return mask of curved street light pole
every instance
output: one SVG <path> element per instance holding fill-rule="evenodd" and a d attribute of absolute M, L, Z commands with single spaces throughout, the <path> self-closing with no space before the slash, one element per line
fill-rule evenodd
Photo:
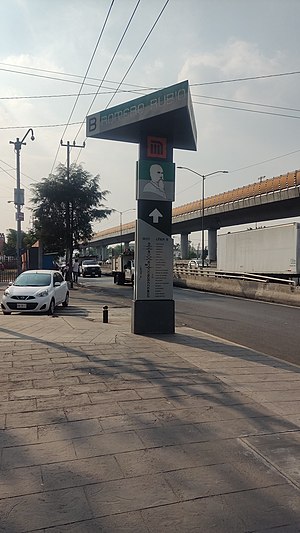
<path fill-rule="evenodd" d="M 201 210 L 201 243 L 202 251 L 201 256 L 202 264 L 202 268 L 204 268 L 204 212 L 205 192 L 205 179 L 210 176 L 221 173 L 223 174 L 227 174 L 229 172 L 225 170 L 220 170 L 216 171 L 206 174 L 202 174 L 188 167 L 182 166 L 177 166 L 178 169 L 183 169 L 191 172 L 201 177 L 202 179 L 202 189 Z"/>
<path fill-rule="evenodd" d="M 27 145 L 24 141 L 29 133 L 31 133 L 31 139 L 33 142 L 35 138 L 34 136 L 33 129 L 29 128 L 24 136 L 21 141 L 17 136 L 16 141 L 9 141 L 9 143 L 14 145 L 16 156 L 16 182 L 15 197 L 14 202 L 16 206 L 17 235 L 16 244 L 17 266 L 17 274 L 19 275 L 22 269 L 21 264 L 21 220 L 22 222 L 21 206 L 24 205 L 24 191 L 20 187 L 20 153 L 22 145 Z"/>

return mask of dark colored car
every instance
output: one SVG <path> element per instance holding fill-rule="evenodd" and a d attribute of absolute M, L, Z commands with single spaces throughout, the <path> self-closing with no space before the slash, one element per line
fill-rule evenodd
<path fill-rule="evenodd" d="M 88 260 L 84 260 L 82 261 L 81 270 L 81 274 L 84 278 L 85 277 L 89 276 L 94 277 L 96 276 L 101 277 L 101 269 L 99 264 L 96 260 L 92 259 Z"/>

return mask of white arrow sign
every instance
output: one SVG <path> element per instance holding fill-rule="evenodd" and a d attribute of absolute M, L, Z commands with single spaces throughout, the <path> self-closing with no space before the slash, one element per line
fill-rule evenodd
<path fill-rule="evenodd" d="M 149 217 L 152 217 L 153 221 L 153 223 L 157 223 L 159 222 L 159 218 L 163 217 L 163 216 L 159 211 L 158 209 L 154 209 L 149 215 Z"/>

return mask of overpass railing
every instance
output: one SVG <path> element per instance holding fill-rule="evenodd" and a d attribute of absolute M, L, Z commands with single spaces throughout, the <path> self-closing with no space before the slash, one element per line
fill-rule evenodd
<path fill-rule="evenodd" d="M 237 279 L 245 281 L 253 281 L 261 283 L 274 283 L 294 286 L 296 283 L 294 280 L 283 278 L 247 273 L 233 272 L 225 271 L 221 271 L 215 270 L 211 268 L 205 268 L 194 266 L 189 266 L 188 263 L 179 262 L 174 264 L 174 278 L 177 279 L 185 278 L 190 276 L 203 277 L 217 278 L 232 279 Z"/>

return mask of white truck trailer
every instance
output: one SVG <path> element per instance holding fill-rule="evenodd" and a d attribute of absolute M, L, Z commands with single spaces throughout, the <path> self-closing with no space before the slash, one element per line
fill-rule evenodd
<path fill-rule="evenodd" d="M 279 225 L 246 230 L 218 235 L 217 242 L 217 266 L 218 270 L 232 272 L 255 273 L 255 274 L 272 275 L 291 278 L 300 276 L 300 223 L 293 222 Z"/>
<path fill-rule="evenodd" d="M 120 285 L 124 285 L 125 283 L 129 283 L 133 285 L 134 281 L 134 256 L 133 252 L 127 252 L 117 256 L 112 256 L 112 274 L 114 279 L 114 283 Z"/>

